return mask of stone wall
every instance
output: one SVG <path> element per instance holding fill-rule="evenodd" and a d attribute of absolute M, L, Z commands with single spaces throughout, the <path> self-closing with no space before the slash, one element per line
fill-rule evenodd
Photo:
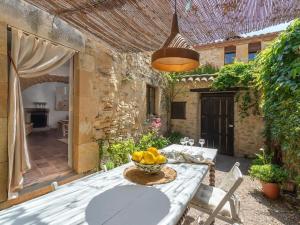
<path fill-rule="evenodd" d="M 175 97 L 173 101 L 181 101 L 186 102 L 186 119 L 171 119 L 171 130 L 179 132 L 185 136 L 187 136 L 197 140 L 201 137 L 201 93 L 195 92 L 191 92 L 190 89 L 203 88 L 210 88 L 211 82 L 202 81 L 200 82 L 188 82 L 179 82 L 176 87 L 177 90 L 180 90 Z M 264 144 L 263 132 L 264 126 L 263 119 L 261 116 L 257 116 L 251 115 L 245 118 L 241 118 L 239 106 L 240 102 L 235 101 L 234 106 L 234 156 L 245 156 L 250 157 L 254 155 Z"/>
<path fill-rule="evenodd" d="M 236 46 L 236 60 L 244 62 L 248 62 L 248 44 L 250 43 L 261 42 L 261 47 L 262 49 L 266 48 L 271 41 L 277 36 L 277 33 L 270 33 L 272 34 L 268 34 L 251 37 L 238 39 L 227 41 L 215 43 L 211 44 L 201 45 L 197 47 L 196 48 L 200 55 L 200 64 L 204 65 L 205 64 L 210 64 L 215 66 L 219 68 L 224 65 L 224 49 L 226 46 L 230 46 L 232 45 Z"/>
<path fill-rule="evenodd" d="M 27 32 L 74 49 L 78 51 L 74 57 L 74 81 L 69 84 L 73 86 L 72 106 L 70 105 L 73 121 L 69 134 L 72 138 L 72 145 L 73 168 L 76 172 L 81 173 L 91 170 L 98 166 L 99 158 L 98 145 L 94 142 L 94 138 L 115 140 L 120 137 L 136 137 L 145 130 L 146 110 L 146 84 L 156 87 L 156 114 L 164 118 L 166 114 L 162 85 L 163 81 L 161 76 L 150 68 L 150 53 L 132 54 L 125 54 L 117 53 L 108 46 L 88 34 L 79 31 L 57 18 L 52 25 L 53 16 L 34 7 L 23 1 L 13 0 L 0 0 L 0 105 L 0 202 L 6 199 L 7 193 L 7 102 L 8 95 L 7 32 L 7 26 L 17 27 Z M 166 130 L 166 121 L 163 119 L 163 130 Z"/>
<path fill-rule="evenodd" d="M 79 113 L 74 112 L 75 117 L 78 114 L 74 121 L 74 126 L 79 126 L 77 134 L 74 134 L 74 140 L 78 142 L 78 157 L 78 165 L 74 167 L 80 172 L 87 171 L 94 168 L 98 162 L 91 163 L 89 159 L 82 159 L 91 155 L 98 158 L 98 149 L 93 141 L 94 138 L 99 139 L 107 139 L 113 141 L 119 138 L 136 137 L 140 135 L 145 129 L 146 113 L 146 85 L 148 84 L 157 87 L 157 110 L 156 114 L 163 118 L 166 112 L 161 90 L 162 80 L 160 75 L 151 70 L 149 65 L 150 61 L 150 54 L 122 54 L 106 51 L 96 42 L 89 42 L 89 45 L 94 45 L 86 54 L 80 53 L 77 58 L 79 67 L 75 69 L 75 74 L 79 77 L 77 86 L 79 85 L 77 93 L 79 101 Z M 163 130 L 166 129 L 166 121 L 163 120 Z M 90 154 L 85 154 L 87 150 Z"/>
<path fill-rule="evenodd" d="M 190 89 L 195 88 L 208 88 L 211 86 L 211 82 L 207 81 L 195 82 L 185 81 L 187 82 L 179 82 L 175 88 L 178 93 L 175 97 L 174 101 L 181 101 L 186 102 L 186 119 L 171 119 L 171 127 L 172 131 L 176 131 L 181 133 L 185 136 L 193 137 L 196 140 L 200 138 L 201 130 L 200 131 L 201 125 L 200 115 L 201 109 L 201 94 L 196 92 L 190 92 Z M 245 118 L 240 117 L 240 113 L 239 104 L 242 102 L 235 102 L 234 109 L 234 152 L 236 156 L 253 156 L 264 144 L 264 137 L 263 135 L 264 125 L 263 116 L 251 115 Z M 224 65 L 224 50 L 225 46 L 236 45 L 236 61 L 248 62 L 248 44 L 260 41 L 262 49 L 266 48 L 269 43 L 275 38 L 277 34 L 266 34 L 268 35 L 257 36 L 250 38 L 227 41 L 214 44 L 210 44 L 199 46 L 197 49 L 200 54 L 200 63 L 205 64 L 209 63 L 219 68 Z"/>

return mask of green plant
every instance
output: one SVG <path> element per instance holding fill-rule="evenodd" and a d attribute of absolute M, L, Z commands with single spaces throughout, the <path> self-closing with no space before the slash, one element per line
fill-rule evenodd
<path fill-rule="evenodd" d="M 289 158 L 284 163 L 289 164 L 287 167 L 295 171 L 299 170 L 300 148 L 300 62 L 300 19 L 296 19 L 285 31 L 281 33 L 275 41 L 271 45 L 260 53 L 255 61 L 256 69 L 257 84 L 262 93 L 262 107 L 265 119 L 266 129 L 266 134 L 268 139 L 269 147 L 277 151 L 276 155 L 281 155 L 279 151 L 284 150 L 284 155 Z M 281 157 L 277 157 L 277 162 L 281 161 Z"/>
<path fill-rule="evenodd" d="M 277 165 L 271 164 L 267 164 L 265 165 L 252 165 L 250 168 L 249 173 L 252 178 L 256 178 L 264 182 L 269 183 L 281 183 L 287 179 L 288 175 L 286 171 L 282 168 Z"/>
<path fill-rule="evenodd" d="M 167 137 L 170 143 L 174 144 L 178 144 L 180 143 L 180 139 L 184 137 L 183 136 L 181 133 L 177 132 L 173 132 Z"/>
<path fill-rule="evenodd" d="M 272 162 L 273 154 L 273 153 L 268 154 L 267 152 L 266 154 L 266 152 L 263 148 L 259 150 L 262 152 L 254 155 L 256 155 L 256 158 L 252 161 L 252 165 L 261 165 L 270 164 Z"/>
<path fill-rule="evenodd" d="M 253 70 L 254 66 L 253 62 L 246 63 L 240 62 L 233 62 L 235 63 L 226 65 L 219 70 L 217 78 L 213 81 L 212 88 L 215 90 L 221 91 L 237 87 L 246 89 L 242 92 L 239 92 L 236 96 L 236 102 L 242 101 L 239 105 L 240 110 L 240 114 L 242 118 L 249 116 L 249 109 L 253 108 L 252 113 L 255 115 L 259 114 L 259 99 L 258 92 L 255 87 L 255 79 L 253 75 Z"/>
<path fill-rule="evenodd" d="M 136 147 L 140 150 L 144 150 L 150 147 L 155 147 L 159 149 L 166 147 L 170 143 L 168 139 L 160 135 L 159 135 L 155 132 L 149 132 L 145 134 L 140 138 L 140 139 Z"/>
<path fill-rule="evenodd" d="M 300 186 L 300 175 L 299 175 L 295 177 L 295 181 L 298 186 Z"/>
<path fill-rule="evenodd" d="M 107 170 L 111 170 L 111 169 L 115 168 L 115 166 L 114 162 L 110 161 L 107 161 L 105 164 L 105 165 L 107 169 Z"/>
<path fill-rule="evenodd" d="M 119 166 L 128 162 L 129 162 L 128 157 L 128 155 L 132 153 L 135 149 L 135 144 L 133 140 L 131 139 L 127 139 L 129 140 L 126 140 L 111 144 L 108 148 L 107 151 L 109 156 L 109 160 L 113 163 L 115 167 Z"/>
<path fill-rule="evenodd" d="M 185 75 L 193 75 L 210 74 L 214 74 L 218 72 L 219 70 L 219 69 L 211 64 L 207 63 L 208 64 L 205 64 L 191 71 L 185 72 L 180 74 Z"/>

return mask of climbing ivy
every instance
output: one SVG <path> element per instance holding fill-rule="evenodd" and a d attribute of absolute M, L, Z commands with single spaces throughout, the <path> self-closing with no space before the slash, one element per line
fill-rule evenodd
<path fill-rule="evenodd" d="M 273 144 L 278 146 L 287 153 L 298 157 L 289 157 L 295 160 L 300 159 L 300 53 L 299 49 L 300 45 L 300 21 L 298 18 L 288 27 L 286 31 L 282 32 L 279 36 L 270 46 L 260 53 L 256 61 L 256 66 L 257 84 L 263 95 L 262 107 L 264 114 L 266 123 L 267 131 L 269 138 Z M 300 172 L 299 161 L 293 163 L 298 166 L 298 172 Z"/>
<path fill-rule="evenodd" d="M 222 91 L 237 87 L 244 88 L 244 92 L 238 92 L 236 96 L 236 102 L 240 102 L 239 106 L 240 110 L 240 114 L 242 118 L 249 116 L 250 112 L 249 112 L 251 108 L 254 115 L 259 114 L 259 95 L 257 90 L 255 86 L 255 78 L 253 74 L 253 70 L 254 66 L 253 62 L 246 63 L 240 62 L 234 62 L 236 63 L 226 65 L 222 67 L 218 73 L 218 75 L 212 85 L 212 89 Z"/>

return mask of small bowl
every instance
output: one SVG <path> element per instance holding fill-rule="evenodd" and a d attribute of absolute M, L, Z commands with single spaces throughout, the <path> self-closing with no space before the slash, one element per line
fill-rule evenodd
<path fill-rule="evenodd" d="M 161 164 L 142 164 L 133 160 L 132 160 L 137 168 L 149 174 L 154 174 L 159 173 L 166 164 L 168 162 Z"/>

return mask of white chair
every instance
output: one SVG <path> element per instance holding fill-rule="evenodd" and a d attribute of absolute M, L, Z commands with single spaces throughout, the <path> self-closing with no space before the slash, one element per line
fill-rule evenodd
<path fill-rule="evenodd" d="M 202 183 L 190 204 L 191 207 L 208 214 L 209 215 L 208 219 L 204 223 L 204 225 L 210 225 L 214 222 L 215 218 L 217 218 L 231 224 L 241 224 L 242 222 L 239 216 L 240 202 L 238 198 L 234 194 L 234 193 L 242 182 L 243 176 L 239 168 L 239 164 L 237 161 L 232 168 L 225 176 L 220 186 L 218 187 L 214 187 L 203 184 Z M 200 216 L 198 219 L 198 224 L 200 221 Z"/>

